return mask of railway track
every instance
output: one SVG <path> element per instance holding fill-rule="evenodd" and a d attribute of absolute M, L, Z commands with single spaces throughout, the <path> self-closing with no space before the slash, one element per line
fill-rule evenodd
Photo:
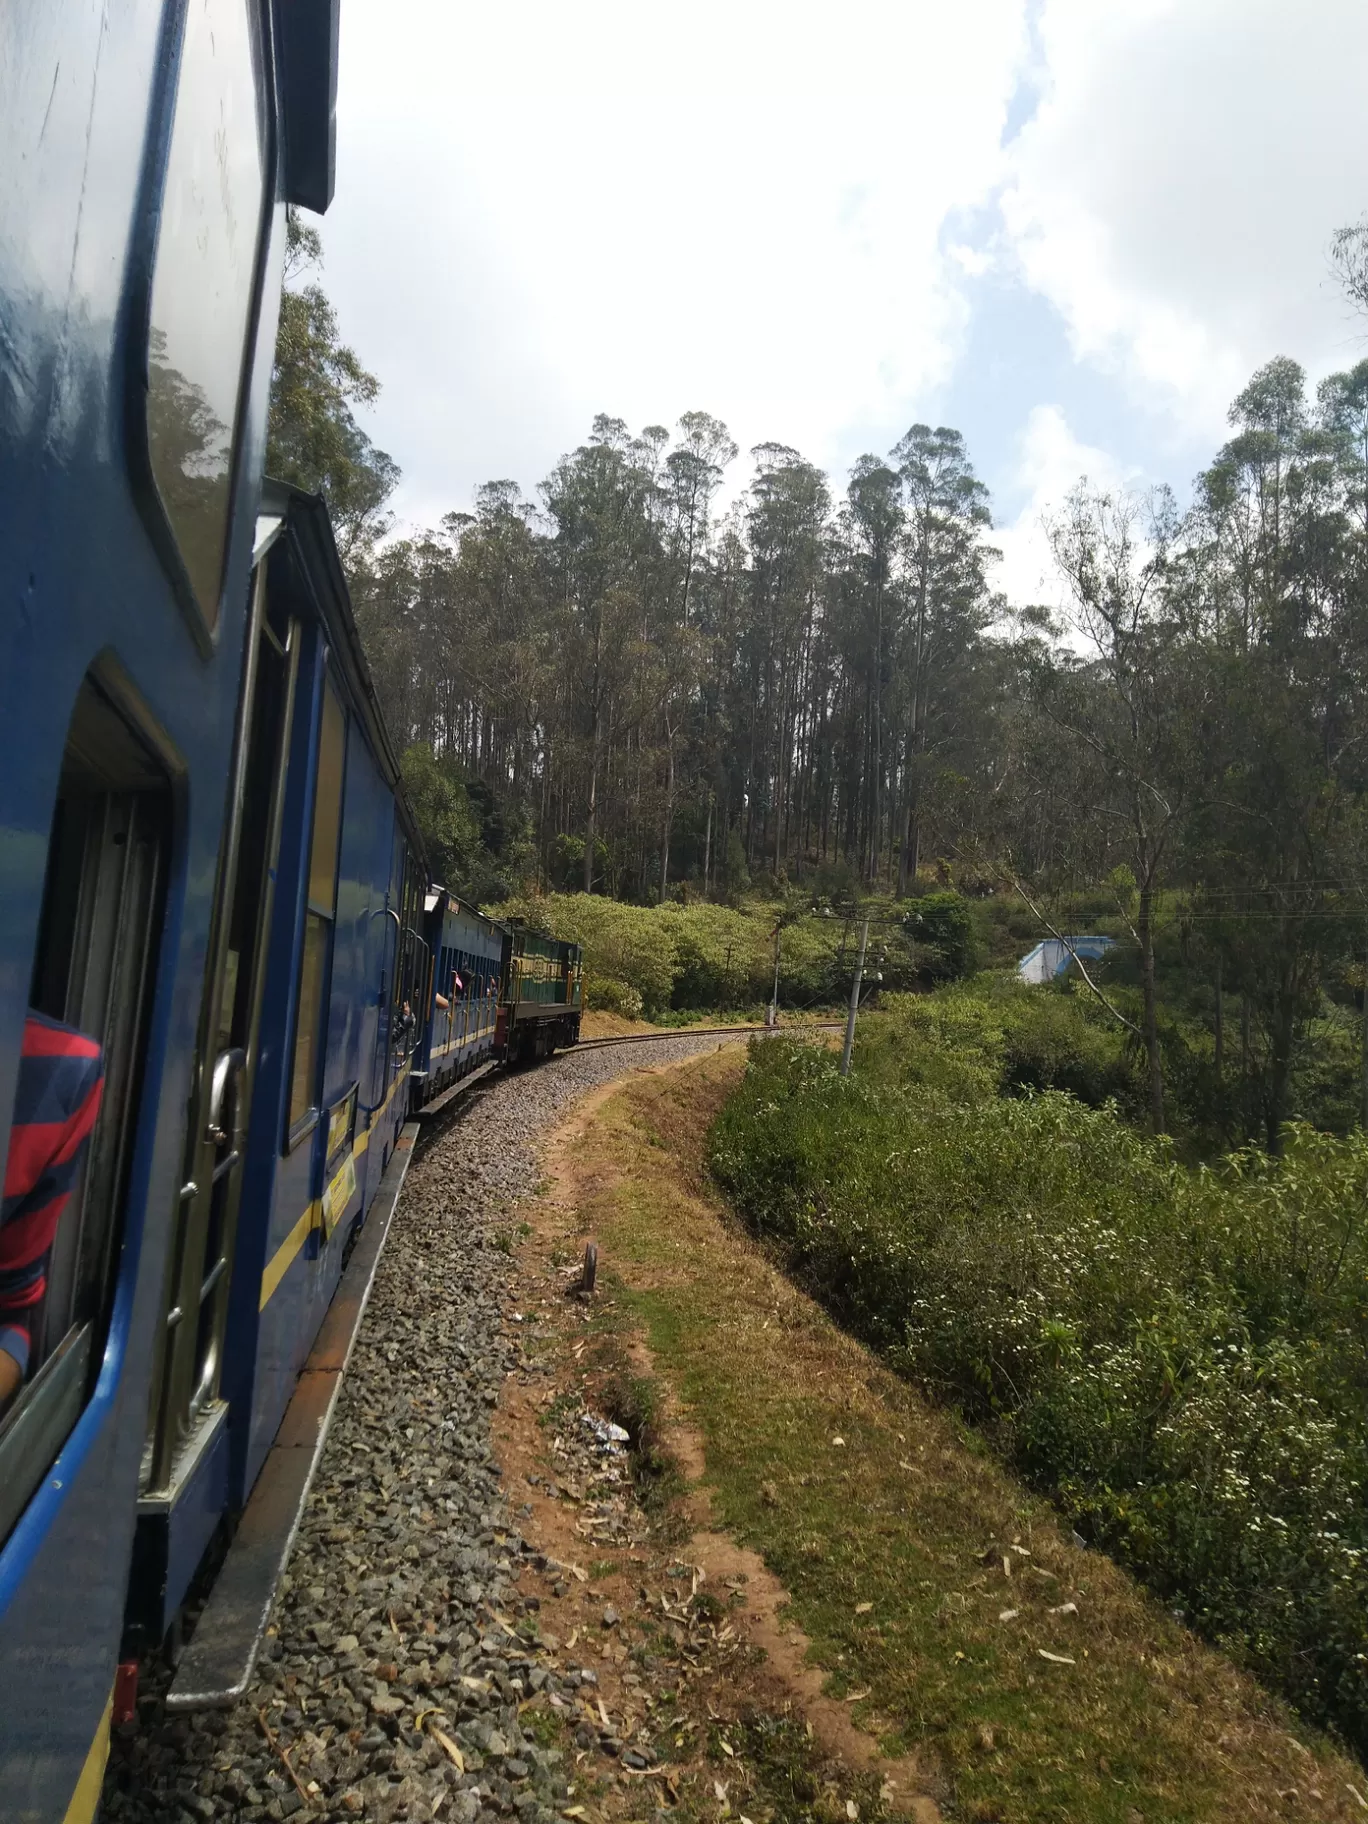
<path fill-rule="evenodd" d="M 386 1819 L 440 1817 L 441 1824 L 558 1824 L 572 1771 L 520 1725 L 533 1670 L 565 1710 L 575 1705 L 580 1671 L 544 1664 L 524 1640 L 497 1636 L 505 1617 L 528 1618 L 516 1573 L 529 1552 L 518 1531 L 517 1491 L 502 1489 L 488 1421 L 506 1377 L 524 1363 L 529 1328 L 508 1318 L 507 1253 L 516 1235 L 517 1204 L 540 1183 L 539 1146 L 581 1095 L 632 1071 L 632 1060 L 603 1055 L 615 1041 L 587 1041 L 533 1070 L 466 1077 L 451 1120 L 427 1122 L 404 1184 L 401 1213 L 371 1271 L 369 1295 L 297 1527 L 281 1540 L 290 1560 L 240 1696 L 215 1711 L 167 1708 L 171 1670 L 160 1653 L 142 1664 L 137 1725 L 115 1735 L 102 1811 L 109 1824 L 160 1824 L 182 1816 L 276 1824 L 281 1817 Z M 730 1027 L 624 1037 L 680 1060 L 748 1030 Z M 462 1770 L 422 1727 L 438 1706 L 468 1765 Z M 206 1607 L 199 1628 L 216 1626 Z"/>
<path fill-rule="evenodd" d="M 787 1034 L 814 1031 L 841 1030 L 841 1021 L 811 1021 L 803 1026 L 769 1028 L 761 1024 L 733 1024 L 711 1027 L 693 1026 L 580 1040 L 573 1049 L 575 1055 L 592 1049 L 638 1043 L 650 1043 L 673 1039 L 689 1039 L 699 1037 L 761 1034 L 776 1030 Z"/>
<path fill-rule="evenodd" d="M 557 1059 L 577 1057 L 592 1051 L 630 1045 L 653 1044 L 712 1037 L 735 1038 L 775 1030 L 759 1024 L 749 1025 L 731 1024 L 712 1027 L 694 1026 L 579 1040 L 574 1047 L 552 1054 Z M 424 1129 L 417 1144 L 419 1153 L 424 1152 L 432 1137 L 454 1117 L 468 1092 L 503 1076 L 505 1067 L 491 1061 L 458 1081 L 440 1095 L 416 1111 L 414 1118 Z M 801 1027 L 781 1027 L 777 1030 L 788 1033 L 808 1031 L 840 1031 L 842 1021 L 813 1021 Z"/>

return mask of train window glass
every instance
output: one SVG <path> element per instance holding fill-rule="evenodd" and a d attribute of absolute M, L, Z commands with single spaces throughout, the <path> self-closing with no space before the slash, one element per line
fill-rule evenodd
<path fill-rule="evenodd" d="M 338 857 L 346 742 L 345 713 L 330 683 L 325 679 L 320 724 L 319 747 L 311 837 L 305 934 L 297 1010 L 288 1125 L 292 1132 L 316 1104 L 321 1022 L 326 981 L 329 939 L 336 906 Z"/>
<path fill-rule="evenodd" d="M 340 703 L 330 685 L 325 685 L 320 734 L 316 795 L 311 852 L 308 900 L 312 908 L 331 917 L 335 909 L 338 845 L 341 814 L 345 752 L 345 717 Z"/>
<path fill-rule="evenodd" d="M 250 0 L 188 0 L 151 289 L 147 425 L 152 475 L 200 610 L 211 630 L 217 620 L 229 521 L 232 462 L 244 361 L 247 354 L 265 185 L 266 152 L 257 10 Z"/>
<path fill-rule="evenodd" d="M 316 1060 L 319 1022 L 327 957 L 328 921 L 311 912 L 307 916 L 301 976 L 298 1017 L 294 1055 L 289 1118 L 292 1129 L 315 1105 Z"/>
<path fill-rule="evenodd" d="M 164 892 L 170 824 L 168 779 L 99 687 L 88 680 L 79 695 L 68 734 L 49 842 L 46 879 L 29 995 L 35 1018 L 27 1028 L 6 1172 L 7 1190 L 28 1183 L 32 1208 L 18 1207 L 0 1236 L 0 1380 L 8 1390 L 0 1399 L 0 1537 L 7 1533 L 55 1456 L 88 1397 L 103 1349 L 116 1271 Z M 50 1212 L 58 1199 L 55 1230 L 49 1230 Z"/>

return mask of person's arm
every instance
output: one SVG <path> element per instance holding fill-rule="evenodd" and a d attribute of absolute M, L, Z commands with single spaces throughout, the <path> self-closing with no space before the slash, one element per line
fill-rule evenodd
<path fill-rule="evenodd" d="M 0 1414 L 21 1387 L 24 1376 L 24 1368 L 14 1354 L 10 1353 L 8 1342 L 10 1335 L 9 1331 L 0 1331 Z"/>
<path fill-rule="evenodd" d="M 18 1390 L 29 1370 L 35 1322 L 44 1308 L 49 1257 L 60 1221 L 79 1175 L 82 1157 L 96 1123 L 104 1085 L 102 1057 L 97 1043 L 74 1030 L 30 1016 L 26 1028 L 0 1215 L 0 1408 Z"/>

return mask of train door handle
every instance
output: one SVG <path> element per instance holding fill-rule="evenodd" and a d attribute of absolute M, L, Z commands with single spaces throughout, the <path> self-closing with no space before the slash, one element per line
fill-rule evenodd
<path fill-rule="evenodd" d="M 242 1047 L 234 1047 L 219 1054 L 215 1061 L 212 1077 L 205 1137 L 217 1147 L 230 1142 L 236 1148 L 240 1142 L 242 1127 L 242 1079 L 247 1055 Z M 230 1123 L 226 1128 L 223 1123 L 224 1106 L 230 1085 L 232 1089 L 232 1109 Z"/>

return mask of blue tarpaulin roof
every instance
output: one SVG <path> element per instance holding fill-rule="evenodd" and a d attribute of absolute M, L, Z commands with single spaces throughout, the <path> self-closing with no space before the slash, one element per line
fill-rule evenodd
<path fill-rule="evenodd" d="M 1022 982 L 1038 985 L 1047 983 L 1065 972 L 1076 955 L 1089 960 L 1100 959 L 1116 940 L 1104 935 L 1084 935 L 1075 937 L 1047 939 L 1036 945 L 1017 965 L 1017 975 Z"/>

